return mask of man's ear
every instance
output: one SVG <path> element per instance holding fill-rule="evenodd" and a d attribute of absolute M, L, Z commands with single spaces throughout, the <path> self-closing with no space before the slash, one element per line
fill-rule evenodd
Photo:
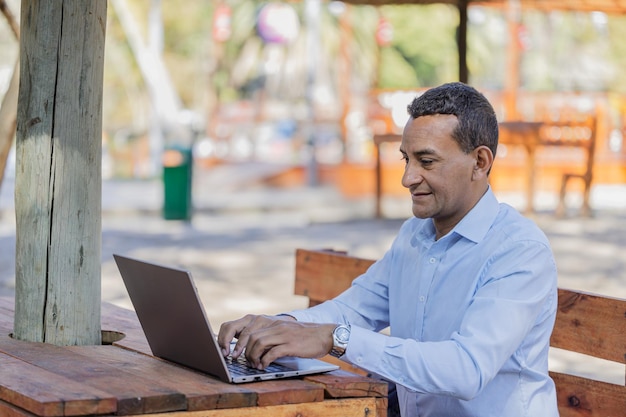
<path fill-rule="evenodd" d="M 472 179 L 477 180 L 482 178 L 486 178 L 489 174 L 490 171 L 493 164 L 494 158 L 492 151 L 486 146 L 482 145 L 474 149 L 473 154 L 474 152 L 475 162 Z"/>

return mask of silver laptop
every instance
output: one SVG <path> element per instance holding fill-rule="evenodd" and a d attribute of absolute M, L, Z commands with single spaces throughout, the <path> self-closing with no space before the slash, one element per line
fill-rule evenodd
<path fill-rule="evenodd" d="M 113 255 L 135 310 L 145 334 L 153 355 L 212 375 L 225 382 L 240 383 L 297 376 L 332 371 L 340 368 L 320 360 L 291 357 L 282 358 L 263 371 L 247 366 L 243 356 L 237 360 L 223 357 L 199 297 L 190 272 L 180 269 L 163 266 L 114 254 Z"/>

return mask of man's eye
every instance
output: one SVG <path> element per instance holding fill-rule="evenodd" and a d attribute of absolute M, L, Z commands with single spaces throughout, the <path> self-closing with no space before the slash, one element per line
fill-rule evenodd
<path fill-rule="evenodd" d="M 402 155 L 401 157 L 401 161 L 402 160 L 406 163 L 404 164 L 408 164 L 408 156 L 406 155 Z"/>
<path fill-rule="evenodd" d="M 433 163 L 435 161 L 428 159 L 421 159 L 420 162 L 422 165 L 429 165 Z"/>

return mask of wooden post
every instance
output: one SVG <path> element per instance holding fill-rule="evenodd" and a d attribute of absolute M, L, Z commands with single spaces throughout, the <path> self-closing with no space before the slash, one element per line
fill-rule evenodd
<path fill-rule="evenodd" d="M 349 130 L 347 126 L 347 120 L 351 107 L 351 81 L 352 63 L 350 53 L 350 47 L 353 37 L 352 31 L 351 6 L 347 3 L 339 18 L 340 65 L 339 72 L 339 94 L 342 105 L 341 120 L 340 126 L 341 130 L 341 137 L 343 149 L 343 162 L 347 161 L 348 138 Z"/>
<path fill-rule="evenodd" d="M 504 85 L 504 94 L 505 116 L 505 120 L 519 120 L 520 118 L 517 105 L 518 93 L 520 81 L 520 73 L 521 53 L 520 48 L 519 33 L 521 25 L 521 6 L 518 0 L 507 0 L 506 16 L 509 38 L 509 43 L 506 52 L 506 67 Z"/>
<path fill-rule="evenodd" d="M 43 1 L 21 0 L 20 80 L 18 107 L 16 149 L 17 162 L 15 188 L 16 236 L 16 295 L 14 335 L 17 339 L 63 345 L 100 344 L 101 200 L 102 100 L 103 69 L 107 0 L 71 0 Z"/>
<path fill-rule="evenodd" d="M 469 72 L 467 64 L 467 35 L 468 13 L 468 0 L 460 0 L 458 4 L 459 16 L 459 25 L 457 31 L 457 42 L 459 62 L 459 81 L 465 83 L 469 83 Z"/>

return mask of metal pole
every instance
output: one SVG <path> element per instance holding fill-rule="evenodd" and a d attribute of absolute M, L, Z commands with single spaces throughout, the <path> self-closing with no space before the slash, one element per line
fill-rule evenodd
<path fill-rule="evenodd" d="M 457 40 L 459 60 L 459 82 L 468 83 L 469 79 L 469 71 L 467 65 L 467 32 L 468 10 L 468 0 L 461 0 L 458 5 L 459 13 L 459 25 L 457 35 Z"/>
<path fill-rule="evenodd" d="M 305 11 L 307 31 L 308 71 L 307 88 L 306 92 L 309 109 L 308 138 L 309 151 L 310 153 L 308 163 L 308 184 L 313 186 L 318 184 L 318 169 L 316 157 L 316 144 L 315 123 L 316 119 L 315 108 L 315 100 L 314 96 L 316 81 L 316 68 L 319 63 L 319 43 L 320 33 L 319 29 L 320 13 L 320 0 L 307 0 L 305 6 Z"/>

